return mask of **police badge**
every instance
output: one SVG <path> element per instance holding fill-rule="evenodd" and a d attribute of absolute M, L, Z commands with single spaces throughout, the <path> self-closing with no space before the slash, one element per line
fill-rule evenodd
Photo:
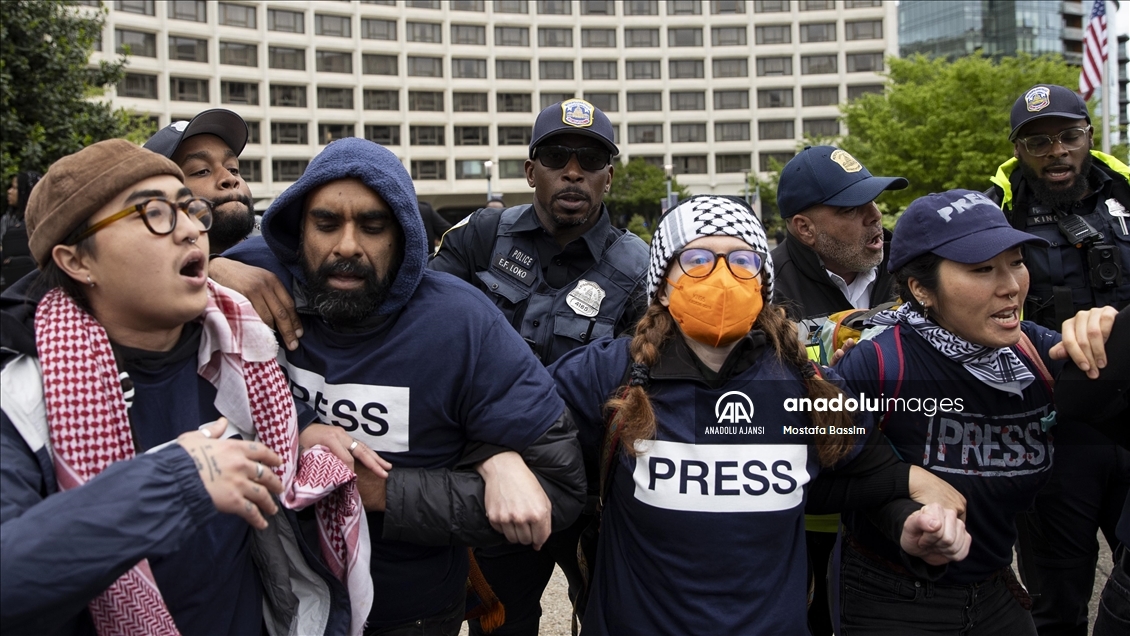
<path fill-rule="evenodd" d="M 575 288 L 567 296 L 566 301 L 568 305 L 577 314 L 588 318 L 592 318 L 598 315 L 601 303 L 607 293 L 597 284 L 580 278 Z"/>
<path fill-rule="evenodd" d="M 592 104 L 582 99 L 571 99 L 562 103 L 562 122 L 574 127 L 585 128 L 592 126 L 594 114 L 594 108 Z"/>
<path fill-rule="evenodd" d="M 1024 97 L 1027 111 L 1030 112 L 1038 112 L 1050 105 L 1050 89 L 1044 86 L 1036 86 L 1026 93 Z"/>

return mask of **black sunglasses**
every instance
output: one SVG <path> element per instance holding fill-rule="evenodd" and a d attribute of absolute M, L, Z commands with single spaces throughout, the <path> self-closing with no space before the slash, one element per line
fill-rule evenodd
<path fill-rule="evenodd" d="M 587 171 L 597 171 L 603 169 L 611 163 L 611 155 L 607 149 L 589 147 L 575 148 L 557 145 L 538 146 L 535 152 L 535 157 L 541 162 L 544 167 L 555 170 L 564 168 L 568 163 L 572 155 L 576 155 L 581 168 Z"/>

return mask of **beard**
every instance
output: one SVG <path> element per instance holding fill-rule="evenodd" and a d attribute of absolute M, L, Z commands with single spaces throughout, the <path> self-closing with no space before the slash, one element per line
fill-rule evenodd
<path fill-rule="evenodd" d="M 212 253 L 222 253 L 248 236 L 254 228 L 255 217 L 254 213 L 253 202 L 249 197 L 237 194 L 223 199 L 213 200 L 214 213 L 213 224 L 208 233 Z M 221 206 L 233 202 L 241 203 L 245 210 L 219 212 Z"/>
<path fill-rule="evenodd" d="M 589 221 L 595 211 L 599 210 L 599 204 L 595 209 L 591 208 L 586 212 L 578 216 L 576 212 L 572 215 L 565 215 L 554 212 L 551 204 L 550 219 L 556 229 L 566 229 L 583 225 Z M 588 194 L 584 190 L 574 187 L 567 187 L 555 193 L 554 198 L 564 194 L 573 194 L 582 197 L 591 204 L 591 200 Z"/>
<path fill-rule="evenodd" d="M 321 317 L 333 326 L 354 326 L 371 316 L 388 296 L 396 273 L 395 268 L 382 278 L 377 276 L 374 268 L 361 260 L 347 260 L 327 261 L 316 269 L 311 266 L 303 253 L 301 262 L 306 278 L 306 288 L 312 305 Z M 357 276 L 365 281 L 361 288 L 346 290 L 331 287 L 328 282 L 329 278 L 335 275 Z"/>
<path fill-rule="evenodd" d="M 830 261 L 841 265 L 845 270 L 858 273 L 869 271 L 881 263 L 883 256 L 883 251 L 875 252 L 866 247 L 869 241 L 868 237 L 861 238 L 858 243 L 853 244 L 842 240 L 821 230 L 817 230 L 815 234 L 815 241 L 814 249 L 825 262 Z"/>
<path fill-rule="evenodd" d="M 1088 177 L 1093 166 L 1093 156 L 1088 152 L 1084 159 L 1080 170 L 1075 176 L 1070 185 L 1054 187 L 1043 180 L 1036 171 L 1023 161 L 1019 162 L 1021 173 L 1026 182 L 1030 185 L 1035 203 L 1047 206 L 1057 210 L 1068 210 L 1086 194 L 1088 187 Z M 1061 161 L 1045 166 L 1069 165 Z"/>

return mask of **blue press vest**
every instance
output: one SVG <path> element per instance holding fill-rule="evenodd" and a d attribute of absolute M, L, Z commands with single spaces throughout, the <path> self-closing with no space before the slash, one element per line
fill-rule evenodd
<path fill-rule="evenodd" d="M 511 228 L 529 205 L 507 208 L 500 216 L 490 269 L 476 273 L 498 306 L 544 364 L 548 365 L 568 351 L 602 336 L 614 336 L 614 328 L 628 304 L 633 290 L 642 283 L 646 275 L 649 253 L 647 244 L 630 232 L 625 232 L 605 250 L 599 261 L 576 280 L 559 289 L 552 288 L 544 280 L 535 245 L 525 237 L 511 232 Z M 599 303 L 598 313 L 592 317 L 584 316 L 568 305 L 569 295 L 577 290 L 577 296 L 592 299 L 577 289 L 583 280 L 595 284 L 605 294 Z M 524 304 L 525 312 L 517 311 Z"/>

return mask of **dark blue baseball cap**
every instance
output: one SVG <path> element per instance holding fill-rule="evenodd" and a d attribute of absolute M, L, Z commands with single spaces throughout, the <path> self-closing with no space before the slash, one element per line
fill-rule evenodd
<path fill-rule="evenodd" d="M 991 259 L 1000 253 L 1025 243 L 1047 246 L 1046 240 L 1011 227 L 999 206 L 982 193 L 968 190 L 951 190 L 946 192 L 930 194 L 912 201 L 898 221 L 892 237 L 888 269 L 893 273 L 920 255 L 931 253 L 959 263 L 980 263 Z"/>
<path fill-rule="evenodd" d="M 1011 131 L 1009 139 L 1015 142 L 1020 128 L 1031 121 L 1048 117 L 1059 117 L 1073 119 L 1085 119 L 1090 124 L 1089 115 L 1086 104 L 1080 95 L 1068 88 L 1056 85 L 1037 85 L 1028 90 L 1015 101 L 1010 114 Z"/>
<path fill-rule="evenodd" d="M 614 142 L 614 129 L 608 117 L 601 111 L 590 103 L 582 99 L 571 99 L 563 102 L 556 103 L 542 110 L 535 122 L 529 147 L 530 157 L 533 158 L 533 150 L 544 141 L 553 136 L 560 134 L 579 134 L 597 139 L 609 150 L 612 156 L 618 155 L 619 151 Z"/>
<path fill-rule="evenodd" d="M 226 109 L 210 109 L 200 113 L 188 121 L 182 120 L 174 122 L 157 132 L 142 147 L 171 159 L 184 139 L 201 134 L 211 134 L 220 138 L 238 156 L 243 152 L 249 136 L 247 123 L 236 113 Z"/>
<path fill-rule="evenodd" d="M 817 146 L 803 148 L 782 170 L 778 184 L 777 203 L 782 218 L 789 218 L 814 206 L 823 204 L 835 207 L 852 207 L 870 203 L 885 190 L 905 189 L 909 182 L 903 177 L 875 177 L 846 151 L 830 146 Z"/>

